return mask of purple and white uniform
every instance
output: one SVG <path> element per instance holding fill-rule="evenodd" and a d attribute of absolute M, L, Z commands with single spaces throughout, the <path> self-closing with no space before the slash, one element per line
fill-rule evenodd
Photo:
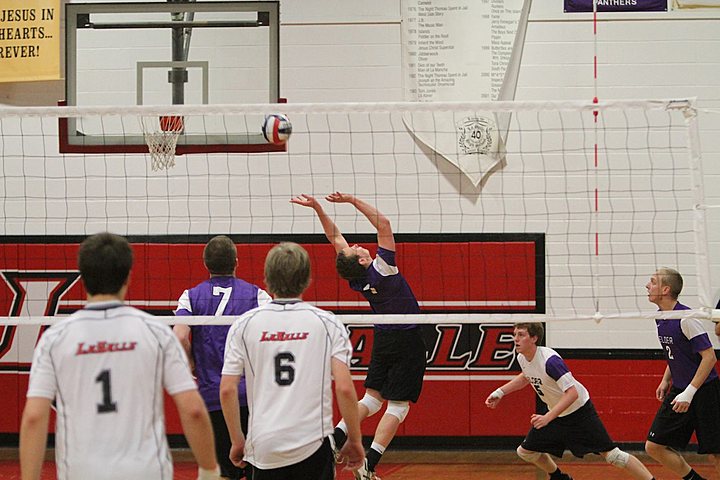
<path fill-rule="evenodd" d="M 576 388 L 579 397 L 566 409 L 559 414 L 560 418 L 579 410 L 589 399 L 589 394 L 587 390 L 580 382 L 575 379 L 564 361 L 554 349 L 539 346 L 531 362 L 523 354 L 518 355 L 518 362 L 521 367 L 523 374 L 535 390 L 539 398 L 551 409 L 558 403 L 565 391 L 572 387 Z"/>
<path fill-rule="evenodd" d="M 378 247 L 377 254 L 371 265 L 366 271 L 365 279 L 350 280 L 349 284 L 352 289 L 360 292 L 368 301 L 374 313 L 383 314 L 415 314 L 420 313 L 419 305 L 409 285 L 399 270 L 396 264 L 394 251 Z M 417 324 L 389 324 L 387 325 L 376 325 L 374 328 L 392 330 L 403 330 L 417 328 Z"/>
<path fill-rule="evenodd" d="M 233 276 L 214 276 L 191 289 L 185 290 L 178 301 L 178 306 L 174 313 L 178 316 L 199 315 L 197 316 L 241 315 L 250 310 L 269 302 L 271 298 L 266 292 L 255 285 Z M 191 326 L 191 345 L 199 391 L 209 411 L 221 411 L 219 388 L 223 363 L 226 338 L 231 325 L 205 325 L 201 326 Z M 247 405 L 245 381 L 243 377 L 239 385 L 239 398 L 241 406 Z"/>
<path fill-rule="evenodd" d="M 712 344 L 700 320 L 691 318 L 682 319 L 656 319 L 658 337 L 666 357 L 671 372 L 673 387 L 681 389 L 685 389 L 691 382 L 701 362 L 701 356 L 698 352 L 711 348 Z M 713 368 L 704 383 L 705 385 L 718 377 L 717 372 Z M 690 310 L 690 308 L 678 302 L 673 310 Z"/>

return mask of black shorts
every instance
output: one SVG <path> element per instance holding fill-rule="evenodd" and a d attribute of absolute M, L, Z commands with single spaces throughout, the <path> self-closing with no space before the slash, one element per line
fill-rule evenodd
<path fill-rule="evenodd" d="M 216 456 L 221 472 L 221 476 L 233 480 L 238 480 L 245 477 L 249 480 L 252 478 L 250 474 L 250 468 L 240 468 L 236 466 L 230 461 L 229 456 L 231 446 L 231 442 L 223 414 L 221 410 L 209 412 L 214 435 Z M 244 433 L 247 434 L 247 426 L 249 410 L 247 406 L 241 406 L 241 426 Z"/>
<path fill-rule="evenodd" d="M 612 450 L 615 446 L 598 415 L 592 402 L 588 400 L 580 409 L 566 416 L 557 418 L 541 429 L 532 428 L 521 445 L 524 449 L 535 452 L 542 452 L 551 454 L 561 458 L 565 450 L 569 450 L 577 457 L 582 457 L 589 453 L 600 453 Z"/>
<path fill-rule="evenodd" d="M 378 391 L 384 399 L 388 400 L 417 402 L 421 391 L 426 365 L 426 348 L 421 329 L 417 328 L 405 330 L 390 330 L 375 328 L 370 364 L 364 386 Z"/>
<path fill-rule="evenodd" d="M 687 412 L 683 413 L 673 412 L 671 402 L 683 390 L 672 387 L 666 396 L 656 415 L 647 437 L 648 441 L 678 450 L 686 448 L 694 431 L 698 441 L 698 454 L 720 453 L 720 380 L 716 379 L 700 387 L 695 394 Z"/>
<path fill-rule="evenodd" d="M 308 458 L 298 463 L 291 465 L 274 469 L 263 470 L 253 467 L 253 480 L 285 480 L 289 479 L 298 480 L 333 480 L 335 477 L 335 459 L 328 438 L 325 438 L 320 448 Z"/>

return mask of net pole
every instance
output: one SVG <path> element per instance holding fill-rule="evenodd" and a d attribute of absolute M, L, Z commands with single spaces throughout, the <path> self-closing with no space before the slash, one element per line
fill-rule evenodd
<path fill-rule="evenodd" d="M 599 137 L 598 126 L 598 122 L 599 110 L 593 110 L 593 130 L 594 140 L 593 157 L 594 165 L 593 169 L 594 177 L 594 204 L 592 218 L 594 225 L 594 273 L 593 277 L 595 301 L 595 312 L 598 319 L 600 318 L 599 292 L 601 291 L 600 262 L 599 245 L 600 241 L 599 230 L 599 179 L 599 150 L 598 141 Z M 594 92 L 593 103 L 598 105 L 599 101 L 598 95 L 597 40 L 597 0 L 593 0 L 593 15 L 592 19 L 593 27 L 593 84 Z"/>
<path fill-rule="evenodd" d="M 713 300 L 712 289 L 710 282 L 711 275 L 708 251 L 708 243 L 705 201 L 703 182 L 702 160 L 701 156 L 700 141 L 697 117 L 698 113 L 693 101 L 682 110 L 687 128 L 689 160 L 693 186 L 693 218 L 696 253 L 695 259 L 698 275 L 698 294 L 701 307 L 706 308 L 710 315 L 715 304 Z"/>

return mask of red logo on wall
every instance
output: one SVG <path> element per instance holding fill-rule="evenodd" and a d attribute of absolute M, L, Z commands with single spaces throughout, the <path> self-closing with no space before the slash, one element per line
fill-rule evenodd
<path fill-rule="evenodd" d="M 542 313 L 544 306 L 544 280 L 542 262 L 544 246 L 542 234 L 509 235 L 459 235 L 398 236 L 397 255 L 398 267 L 411 285 L 424 313 Z M 8 243 L 0 245 L 0 270 L 3 274 L 4 287 L 0 292 L 0 311 L 9 316 L 46 315 L 67 315 L 84 306 L 85 293 L 76 270 L 76 257 L 79 241 L 48 238 L 46 243 Z M 202 252 L 206 238 L 190 243 L 179 243 L 170 238 L 132 239 L 135 260 L 127 300 L 129 304 L 155 314 L 170 316 L 182 291 L 208 278 L 202 262 Z M 423 326 L 428 352 L 428 372 L 457 371 L 473 372 L 510 370 L 514 362 L 511 324 L 439 324 Z M 351 290 L 335 271 L 333 248 L 319 235 L 316 241 L 302 241 L 308 237 L 295 239 L 309 251 L 313 267 L 313 281 L 304 296 L 305 300 L 337 313 L 366 316 L 371 313 L 368 304 L 360 294 Z M 253 243 L 251 237 L 244 243 L 238 243 L 239 261 L 237 275 L 262 287 L 265 254 L 276 243 L 267 239 Z M 366 370 L 372 347 L 372 326 L 349 324 L 354 349 L 353 370 Z M 22 352 L 13 360 L 2 358 L 12 348 L 16 327 L 5 327 L 0 338 L 0 362 L 29 365 L 32 353 Z M 375 244 L 366 242 L 372 252 Z M 292 239 L 283 236 L 276 241 Z"/>

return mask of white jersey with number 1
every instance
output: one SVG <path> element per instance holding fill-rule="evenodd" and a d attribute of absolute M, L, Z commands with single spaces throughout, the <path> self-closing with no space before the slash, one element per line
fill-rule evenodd
<path fill-rule="evenodd" d="M 163 400 L 163 388 L 171 395 L 197 388 L 192 378 L 185 353 L 169 327 L 141 311 L 117 302 L 92 304 L 53 326 L 43 334 L 34 352 L 27 396 L 55 399 L 57 418 L 55 443 L 58 480 L 86 480 L 100 478 L 110 480 L 171 480 L 174 474 L 166 437 Z"/>
<path fill-rule="evenodd" d="M 276 300 L 246 313 L 233 324 L 227 337 L 223 375 L 244 375 L 246 379 L 248 402 L 250 413 L 248 434 L 245 446 L 245 460 L 262 470 L 273 469 L 295 464 L 307 458 L 320 448 L 323 439 L 333 432 L 332 415 L 331 359 L 335 358 L 349 365 L 351 349 L 346 328 L 333 314 L 298 300 Z"/>

